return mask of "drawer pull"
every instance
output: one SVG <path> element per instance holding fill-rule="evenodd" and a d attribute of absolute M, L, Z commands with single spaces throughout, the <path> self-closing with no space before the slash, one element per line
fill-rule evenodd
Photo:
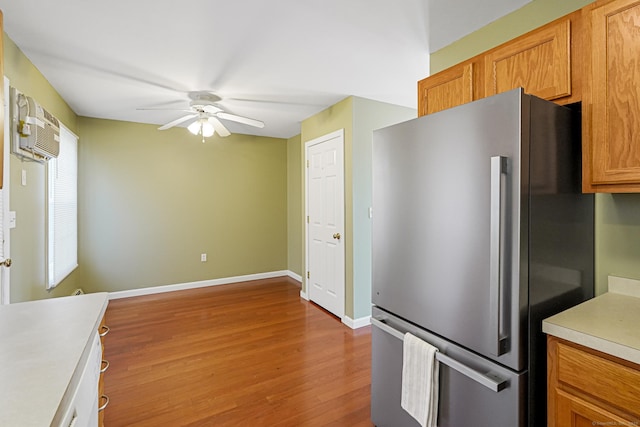
<path fill-rule="evenodd" d="M 100 370 L 100 374 L 101 374 L 107 371 L 110 365 L 108 361 L 106 360 L 102 360 L 102 366 L 103 366 Z"/>
<path fill-rule="evenodd" d="M 98 412 L 102 412 L 108 405 L 109 404 L 109 400 L 108 396 L 104 395 L 101 395 L 99 399 L 104 400 L 104 404 L 103 404 L 98 408 Z"/>
<path fill-rule="evenodd" d="M 479 383 L 495 392 L 501 392 L 507 385 L 507 380 L 491 375 L 479 372 L 450 357 L 445 354 L 440 352 L 436 352 L 435 357 L 439 362 L 453 369 Z M 402 341 L 404 340 L 404 334 L 384 322 L 384 319 L 377 319 L 373 317 L 371 319 L 371 324 L 390 335 Z"/>
<path fill-rule="evenodd" d="M 102 325 L 100 329 L 100 331 L 99 336 L 102 337 L 106 336 L 109 333 L 110 329 L 108 326 L 104 325 Z"/>

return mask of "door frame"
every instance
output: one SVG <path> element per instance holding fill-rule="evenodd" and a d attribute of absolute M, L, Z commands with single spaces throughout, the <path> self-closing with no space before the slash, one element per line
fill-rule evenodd
<path fill-rule="evenodd" d="M 345 192 L 345 183 L 344 140 L 344 128 L 343 128 L 305 142 L 305 146 L 303 163 L 305 171 L 304 175 L 305 179 L 304 185 L 305 193 L 305 209 L 304 213 L 305 237 L 304 245 L 305 253 L 305 271 L 304 275 L 305 290 L 301 291 L 301 295 L 307 302 L 311 300 L 309 285 L 309 190 L 309 151 L 312 146 L 317 145 L 335 138 L 339 138 L 339 143 L 343 154 L 342 171 L 343 205 L 343 220 L 345 228 L 344 234 L 346 235 L 346 202 L 344 198 Z M 342 293 L 343 307 L 341 321 L 346 315 L 346 246 L 343 255 L 343 266 L 344 264 L 343 278 L 344 288 Z"/>
<path fill-rule="evenodd" d="M 2 101 L 4 104 L 4 127 L 2 131 L 4 136 L 3 143 L 3 187 L 0 192 L 0 196 L 3 200 L 2 206 L 4 211 L 0 213 L 2 221 L 0 225 L 3 229 L 4 242 L 0 242 L 3 246 L 3 251 L 5 258 L 10 258 L 10 220 L 9 216 L 10 205 L 10 155 L 11 135 L 10 98 L 10 80 L 4 75 L 3 86 L 4 84 L 4 98 Z M 0 305 L 10 304 L 10 272 L 8 267 L 0 266 Z"/>

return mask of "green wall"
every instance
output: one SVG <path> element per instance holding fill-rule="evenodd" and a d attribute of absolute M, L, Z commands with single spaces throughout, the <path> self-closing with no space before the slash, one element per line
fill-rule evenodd
<path fill-rule="evenodd" d="M 304 214 L 302 201 L 301 201 L 303 177 L 302 153 L 301 134 L 287 140 L 287 269 L 292 272 L 302 277 L 304 269 L 304 264 L 302 248 L 304 227 L 303 218 Z"/>
<path fill-rule="evenodd" d="M 640 194 L 596 194 L 596 291 L 601 294 L 607 290 L 607 276 L 612 275 L 636 279 L 640 280 Z"/>
<path fill-rule="evenodd" d="M 4 70 L 6 77 L 10 79 L 11 86 L 16 88 L 27 95 L 32 96 L 46 109 L 53 114 L 68 128 L 73 132 L 78 134 L 78 117 L 75 113 L 39 71 L 22 52 L 6 33 L 3 35 L 4 45 Z"/>
<path fill-rule="evenodd" d="M 352 217 L 353 231 L 353 256 L 354 320 L 371 315 L 372 261 L 372 220 L 369 216 L 369 209 L 372 205 L 372 135 L 374 130 L 411 119 L 417 117 L 417 110 L 362 98 L 353 97 L 353 106 L 352 178 L 353 186 L 352 192 L 353 202 Z"/>
<path fill-rule="evenodd" d="M 373 130 L 416 117 L 416 110 L 357 97 L 348 97 L 329 108 L 303 121 L 301 137 L 302 154 L 301 161 L 304 171 L 304 144 L 314 139 L 340 129 L 344 129 L 345 193 L 345 285 L 345 315 L 354 320 L 365 318 L 371 314 L 371 220 L 367 214 L 371 205 L 372 179 L 372 134 Z M 301 201 L 303 216 L 305 211 L 304 202 L 305 198 L 304 179 L 304 172 L 301 177 L 302 182 Z M 304 267 L 304 224 L 302 224 L 303 260 Z"/>
<path fill-rule="evenodd" d="M 229 277 L 283 270 L 287 270 L 287 140 L 259 137 L 235 134 L 225 138 L 208 138 L 205 143 L 181 127 L 159 132 L 157 126 L 97 119 L 80 118 L 81 145 L 79 151 L 79 226 L 79 278 L 88 291 L 116 291 Z M 208 255 L 208 262 L 200 262 L 201 252 Z"/>
<path fill-rule="evenodd" d="M 53 291 L 47 292 L 44 285 L 44 165 L 11 157 L 11 209 L 17 213 L 17 227 L 11 230 L 11 301 L 16 302 L 68 295 L 79 286 L 87 292 L 128 290 L 151 286 L 184 283 L 258 273 L 286 270 L 288 265 L 287 240 L 287 190 L 295 192 L 296 181 L 288 188 L 288 152 L 295 144 L 282 139 L 234 135 L 227 138 L 209 138 L 205 144 L 181 128 L 159 133 L 155 126 L 78 117 L 14 43 L 4 34 L 5 73 L 13 87 L 33 97 L 79 136 L 79 191 L 78 195 L 79 267 Z M 21 170 L 27 172 L 27 186 L 20 185 Z M 200 253 L 208 253 L 208 262 L 200 262 Z M 291 264 L 299 263 L 293 254 Z"/>
<path fill-rule="evenodd" d="M 77 271 L 73 273 L 52 291 L 45 290 L 45 262 L 44 258 L 45 236 L 45 209 L 44 165 L 39 163 L 23 161 L 14 155 L 10 155 L 10 209 L 16 212 L 16 228 L 10 230 L 12 267 L 10 269 L 10 302 L 18 302 L 70 294 L 77 286 Z M 32 96 L 46 109 L 56 116 L 66 126 L 74 132 L 78 133 L 77 116 L 41 74 L 8 36 L 4 33 L 4 69 L 6 77 L 10 80 L 10 85 L 27 95 Z M 23 169 L 27 174 L 27 186 L 21 185 L 21 174 Z"/>
<path fill-rule="evenodd" d="M 640 280 L 640 194 L 622 194 L 618 195 L 596 194 L 596 217 L 595 232 L 596 246 L 595 253 L 596 295 L 607 291 L 607 277 L 611 274 Z M 431 72 L 434 73 L 471 57 L 593 2 L 590 0 L 565 0 L 560 2 L 553 0 L 535 0 L 522 8 L 453 43 L 431 55 Z"/>

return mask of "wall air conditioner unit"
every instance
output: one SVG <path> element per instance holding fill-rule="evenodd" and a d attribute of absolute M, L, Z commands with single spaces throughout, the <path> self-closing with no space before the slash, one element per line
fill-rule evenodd
<path fill-rule="evenodd" d="M 54 158 L 58 157 L 60 142 L 60 125 L 58 120 L 50 113 L 42 107 L 31 97 L 19 94 L 17 98 L 18 116 L 18 125 L 17 130 L 19 137 L 19 148 L 45 159 Z"/>

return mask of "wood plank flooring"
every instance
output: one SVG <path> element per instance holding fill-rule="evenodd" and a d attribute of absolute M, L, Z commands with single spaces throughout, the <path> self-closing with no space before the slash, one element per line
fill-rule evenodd
<path fill-rule="evenodd" d="M 109 303 L 105 318 L 111 330 L 105 341 L 105 358 L 111 363 L 105 378 L 105 393 L 111 398 L 105 414 L 105 426 L 356 426 L 371 426 L 370 407 L 371 332 L 369 327 L 352 330 L 319 307 L 300 298 L 298 283 L 288 278 L 277 278 L 200 289 L 114 300 Z"/>

